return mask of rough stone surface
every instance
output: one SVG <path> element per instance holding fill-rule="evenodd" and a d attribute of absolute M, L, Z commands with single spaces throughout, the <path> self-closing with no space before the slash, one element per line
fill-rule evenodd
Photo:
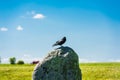
<path fill-rule="evenodd" d="M 43 61 L 37 64 L 34 70 L 32 78 L 34 80 L 82 80 L 82 76 L 81 71 L 79 67 L 79 63 L 78 56 L 70 47 L 60 47 L 58 48 L 53 51 L 52 51 L 49 53 L 48 54 L 44 59 Z"/>

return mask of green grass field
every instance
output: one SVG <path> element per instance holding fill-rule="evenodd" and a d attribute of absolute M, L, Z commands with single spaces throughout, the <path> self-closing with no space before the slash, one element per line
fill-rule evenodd
<path fill-rule="evenodd" d="M 80 67 L 82 71 L 82 77 L 83 79 L 81 80 L 120 80 L 120 63 L 83 63 L 79 65 L 81 66 Z M 0 64 L 0 80 L 31 80 L 32 73 L 35 66 L 35 65 L 26 64 L 24 65 L 14 65 L 4 64 Z"/>
<path fill-rule="evenodd" d="M 120 63 L 89 63 L 85 64 L 80 64 L 80 66 L 82 71 L 83 77 L 82 75 L 83 79 L 84 80 L 120 80 Z"/>

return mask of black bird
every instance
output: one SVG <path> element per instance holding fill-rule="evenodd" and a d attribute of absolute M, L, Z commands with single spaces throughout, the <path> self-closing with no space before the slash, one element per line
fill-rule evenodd
<path fill-rule="evenodd" d="M 56 43 L 52 45 L 53 47 L 59 45 L 60 45 L 60 46 L 66 42 L 66 37 L 63 37 L 61 40 L 57 41 L 56 42 Z"/>

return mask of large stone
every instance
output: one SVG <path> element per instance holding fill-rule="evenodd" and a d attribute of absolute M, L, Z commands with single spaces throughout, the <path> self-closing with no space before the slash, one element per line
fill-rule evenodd
<path fill-rule="evenodd" d="M 60 47 L 58 48 L 53 51 L 52 51 L 49 53 L 48 54 L 44 59 L 43 61 L 37 64 L 34 70 L 32 78 L 34 80 L 82 80 L 82 76 L 81 71 L 79 67 L 79 62 L 78 55 L 69 47 Z"/>

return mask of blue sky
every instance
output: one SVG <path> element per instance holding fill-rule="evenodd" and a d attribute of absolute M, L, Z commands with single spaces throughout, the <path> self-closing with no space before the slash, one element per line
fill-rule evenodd
<path fill-rule="evenodd" d="M 120 1 L 118 0 L 73 0 L 21 0 L 0 0 L 0 55 L 2 59 L 3 62 L 7 62 L 9 57 L 15 57 L 18 59 L 16 60 L 22 59 L 26 61 L 26 62 L 30 62 L 33 60 L 41 59 L 45 57 L 49 51 L 55 49 L 51 47 L 52 44 L 63 37 L 64 36 L 68 37 L 67 38 L 67 42 L 63 45 L 73 48 L 78 55 L 80 59 L 80 62 L 97 61 L 101 62 L 114 61 L 120 61 L 120 4 L 119 6 Z"/>

